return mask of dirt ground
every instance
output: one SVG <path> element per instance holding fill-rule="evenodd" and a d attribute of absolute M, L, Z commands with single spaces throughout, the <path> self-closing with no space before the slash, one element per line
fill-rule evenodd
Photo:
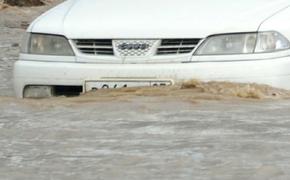
<path fill-rule="evenodd" d="M 14 98 L 12 79 L 13 63 L 17 60 L 21 38 L 25 32 L 24 27 L 33 19 L 41 13 L 58 2 L 50 1 L 47 6 L 30 8 L 0 7 L 0 180 L 66 180 L 148 179 L 165 180 L 172 179 L 217 180 L 290 180 L 290 92 L 262 85 L 234 84 L 226 82 L 215 82 L 205 83 L 197 81 L 192 81 L 177 87 L 163 88 L 150 88 L 101 91 L 84 95 L 74 98 L 68 98 L 62 97 L 36 100 L 30 99 L 22 100 Z"/>

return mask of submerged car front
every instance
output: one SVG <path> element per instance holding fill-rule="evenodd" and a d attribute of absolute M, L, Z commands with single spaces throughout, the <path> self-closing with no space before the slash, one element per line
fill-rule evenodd
<path fill-rule="evenodd" d="M 111 0 L 68 0 L 42 15 L 31 24 L 27 31 L 19 61 L 15 65 L 14 74 L 17 97 L 43 96 L 75 94 L 103 88 L 112 88 L 142 86 L 158 86 L 171 85 L 186 80 L 192 79 L 241 82 L 250 83 L 259 83 L 289 89 L 290 71 L 290 26 L 287 22 L 290 16 L 289 1 L 284 0 L 276 1 L 266 0 L 244 1 L 236 2 L 228 0 L 215 1 L 205 0 L 181 0 L 177 1 L 155 0 L 140 1 L 132 0 L 115 1 Z"/>

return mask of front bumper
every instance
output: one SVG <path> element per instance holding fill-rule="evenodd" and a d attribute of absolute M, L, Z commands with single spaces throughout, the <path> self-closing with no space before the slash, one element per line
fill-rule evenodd
<path fill-rule="evenodd" d="M 225 81 L 245 83 L 256 83 L 265 84 L 279 88 L 290 89 L 290 57 L 283 57 L 274 59 L 262 60 L 213 62 L 172 63 L 164 64 L 98 64 L 88 63 L 66 62 L 59 62 L 29 61 L 21 59 L 15 63 L 14 72 L 14 84 L 17 97 L 23 97 L 23 91 L 26 86 L 31 85 L 50 85 L 73 86 L 83 86 L 85 81 L 89 80 L 108 79 L 167 79 L 176 82 L 193 79 L 198 79 L 204 81 Z"/>

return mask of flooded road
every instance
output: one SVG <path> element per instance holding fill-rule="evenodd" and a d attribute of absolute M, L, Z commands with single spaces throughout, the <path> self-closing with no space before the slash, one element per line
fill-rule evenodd
<path fill-rule="evenodd" d="M 170 179 L 219 180 L 290 180 L 290 101 L 286 92 L 261 86 L 257 88 L 245 86 L 241 90 L 230 84 L 221 84 L 227 87 L 217 92 L 220 86 L 216 83 L 208 84 L 202 84 L 198 87 L 203 91 L 179 90 L 173 89 L 159 90 L 136 90 L 129 92 L 111 92 L 91 94 L 76 98 L 58 98 L 35 100 L 21 100 L 13 97 L 12 76 L 12 69 L 19 52 L 19 42 L 24 31 L 8 23 L 9 27 L 2 27 L 3 16 L 0 17 L 0 180 L 59 180 L 134 179 L 138 180 L 147 179 L 166 180 Z"/>
<path fill-rule="evenodd" d="M 247 101 L 205 101 L 201 103 L 195 104 L 173 100 L 167 100 L 157 97 L 136 97 L 123 101 L 84 103 L 72 103 L 66 99 L 60 100 L 16 100 L 12 98 L 1 99 L 0 108 L 0 179 L 11 180 L 21 179 L 40 180 L 60 179 L 64 180 L 79 179 L 93 180 L 98 179 L 157 179 L 209 179 L 232 180 L 257 179 L 261 180 L 270 179 L 289 179 L 290 175 L 290 112 L 290 101 L 261 102 Z"/>
<path fill-rule="evenodd" d="M 211 94 L 200 94 L 196 92 L 189 94 L 190 89 L 181 91 L 175 89 L 159 90 L 146 89 L 133 91 L 101 92 L 74 98 L 58 98 L 35 100 L 21 100 L 13 97 L 12 84 L 12 64 L 17 57 L 1 58 L 0 114 L 0 180 L 47 180 L 58 179 L 64 180 L 127 179 L 152 179 L 161 180 L 173 179 L 220 180 L 238 180 L 251 179 L 264 180 L 271 179 L 288 180 L 290 176 L 290 100 L 283 99 L 242 99 Z"/>

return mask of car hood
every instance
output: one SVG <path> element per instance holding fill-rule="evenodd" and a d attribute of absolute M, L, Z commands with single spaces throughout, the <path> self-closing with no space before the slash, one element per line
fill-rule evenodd
<path fill-rule="evenodd" d="M 72 39 L 79 38 L 188 38 L 200 38 L 215 34 L 233 32 L 248 32 L 257 31 L 263 21 L 289 6 L 289 0 L 245 0 L 241 1 L 225 0 L 213 1 L 215 0 L 117 0 L 70 0 L 48 12 L 33 23 L 30 30 L 34 32 L 62 34 Z"/>

